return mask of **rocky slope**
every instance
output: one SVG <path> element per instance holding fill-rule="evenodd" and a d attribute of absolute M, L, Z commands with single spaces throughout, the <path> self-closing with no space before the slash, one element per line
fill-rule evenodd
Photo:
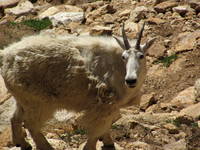
<path fill-rule="evenodd" d="M 199 150 L 200 146 L 200 79 L 200 68 L 200 4 L 199 0 L 118 0 L 108 0 L 102 1 L 90 0 L 65 0 L 58 1 L 54 0 L 0 0 L 0 48 L 18 40 L 22 37 L 40 32 L 46 32 L 50 34 L 73 34 L 78 35 L 82 34 L 99 35 L 120 35 L 120 27 L 124 21 L 126 25 L 125 29 L 130 38 L 134 38 L 144 20 L 147 22 L 143 40 L 152 37 L 157 38 L 155 43 L 148 52 L 148 74 L 142 90 L 144 94 L 139 108 L 131 107 L 122 110 L 121 112 L 123 117 L 112 126 L 112 136 L 115 141 L 117 150 Z M 70 150 L 81 149 L 86 139 L 85 131 L 80 129 L 76 128 L 75 115 L 64 111 L 55 114 L 55 119 L 50 121 L 48 128 L 44 129 L 44 133 L 51 144 L 58 150 Z M 6 90 L 1 77 L 0 79 L 0 149 L 11 150 L 18 149 L 12 146 L 9 119 L 15 107 L 13 98 L 8 99 L 9 95 Z M 48 18 L 53 23 L 44 29 L 39 25 L 34 26 L 26 21 L 30 19 L 36 20 Z M 97 147 L 101 148 L 101 142 L 99 142 Z M 32 142 L 28 134 L 28 140 Z"/>

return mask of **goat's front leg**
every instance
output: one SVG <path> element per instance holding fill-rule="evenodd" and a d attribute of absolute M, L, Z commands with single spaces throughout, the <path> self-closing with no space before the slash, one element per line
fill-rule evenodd
<path fill-rule="evenodd" d="M 103 149 L 110 149 L 108 150 L 112 149 L 115 149 L 113 140 L 110 133 L 110 130 L 108 130 L 101 138 L 103 143 L 104 143 Z M 119 111 L 117 111 L 114 118 L 113 119 L 112 123 L 116 122 L 117 120 L 121 118 L 121 115 Z"/>
<path fill-rule="evenodd" d="M 85 145 L 83 150 L 96 150 L 96 144 L 98 140 L 98 138 L 93 137 L 89 137 L 87 141 L 86 145 Z"/>
<path fill-rule="evenodd" d="M 17 107 L 14 114 L 13 113 L 13 117 L 11 119 L 12 135 L 13 144 L 17 146 L 21 147 L 22 150 L 30 150 L 32 149 L 31 145 L 27 142 L 25 140 L 25 131 L 24 131 L 22 126 L 23 116 L 24 115 L 23 112 L 23 108 L 18 104 L 16 105 Z"/>

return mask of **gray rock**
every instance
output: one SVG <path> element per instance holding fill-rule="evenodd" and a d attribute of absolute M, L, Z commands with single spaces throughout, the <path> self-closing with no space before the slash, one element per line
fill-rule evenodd
<path fill-rule="evenodd" d="M 173 8 L 173 11 L 179 13 L 180 15 L 184 15 L 190 11 L 194 11 L 189 7 L 191 6 L 186 5 L 184 6 L 178 6 Z"/>
<path fill-rule="evenodd" d="M 27 1 L 20 3 L 15 7 L 13 8 L 9 8 L 5 9 L 5 14 L 15 15 L 16 16 L 20 16 L 26 14 L 31 13 L 35 11 L 34 8 L 33 4 L 31 2 Z"/>
<path fill-rule="evenodd" d="M 52 16 L 49 16 L 49 18 L 52 22 L 53 26 L 55 26 L 59 24 L 67 24 L 71 22 L 81 22 L 84 18 L 84 13 L 82 12 L 60 12 Z"/>

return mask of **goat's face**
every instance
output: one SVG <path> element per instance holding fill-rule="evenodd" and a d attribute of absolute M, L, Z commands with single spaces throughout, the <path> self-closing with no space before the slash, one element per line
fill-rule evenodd
<path fill-rule="evenodd" d="M 141 70 L 142 69 L 144 69 L 144 56 L 143 52 L 140 51 L 135 49 L 131 49 L 124 51 L 122 54 L 122 58 L 124 61 L 126 65 L 126 71 L 125 82 L 127 86 L 132 88 L 136 86 L 137 84 L 138 77 L 140 76 Z"/>
<path fill-rule="evenodd" d="M 142 28 L 138 34 L 137 41 L 136 39 L 136 44 L 133 46 L 130 45 L 124 30 L 124 25 L 123 23 L 122 32 L 123 38 L 123 42 L 119 39 L 116 37 L 114 37 L 123 50 L 122 57 L 123 61 L 124 60 L 126 67 L 126 69 L 125 82 L 128 87 L 133 88 L 137 86 L 138 78 L 139 80 L 141 75 L 142 76 L 143 69 L 145 69 L 145 61 L 144 59 L 146 51 L 153 43 L 155 40 L 155 38 L 152 39 L 148 41 L 143 45 L 140 44 L 141 39 L 145 24 L 143 24 Z"/>

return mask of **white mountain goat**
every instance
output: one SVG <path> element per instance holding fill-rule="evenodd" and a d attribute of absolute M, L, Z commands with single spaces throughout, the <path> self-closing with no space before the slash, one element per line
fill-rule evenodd
<path fill-rule="evenodd" d="M 140 89 L 145 77 L 146 71 L 145 66 L 145 58 L 146 50 L 151 46 L 155 39 L 151 39 L 142 45 L 140 44 L 144 27 L 143 25 L 136 40 L 132 40 L 129 42 L 125 33 L 123 24 L 122 31 L 123 38 L 114 37 L 70 36 L 64 36 L 36 35 L 24 38 L 19 42 L 10 45 L 1 52 L 2 63 L 1 72 L 8 90 L 16 98 L 17 108 L 11 120 L 13 142 L 16 146 L 20 146 L 22 150 L 27 150 L 31 149 L 30 144 L 25 140 L 25 136 L 23 132 L 23 126 L 28 129 L 38 149 L 43 150 L 53 150 L 52 146 L 49 144 L 41 132 L 41 129 L 48 120 L 53 116 L 54 112 L 60 109 L 64 109 L 76 112 L 84 112 L 80 120 L 80 125 L 86 129 L 88 136 L 88 140 L 83 150 L 95 150 L 97 140 L 102 139 L 105 147 L 109 146 L 113 147 L 114 145 L 110 136 L 109 130 L 113 122 L 117 120 L 119 116 L 119 109 L 123 107 L 138 103 L 141 95 Z"/>

